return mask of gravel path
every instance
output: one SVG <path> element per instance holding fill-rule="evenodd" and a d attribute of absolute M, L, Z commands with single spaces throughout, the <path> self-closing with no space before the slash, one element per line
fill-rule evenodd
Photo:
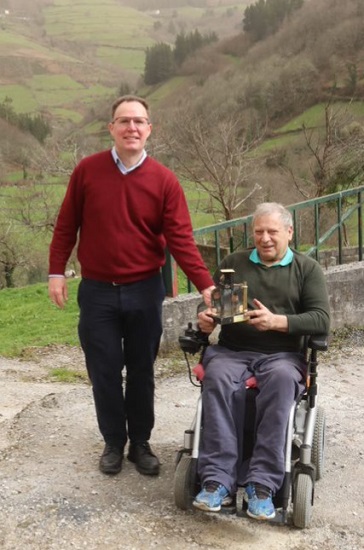
<path fill-rule="evenodd" d="M 83 359 L 78 349 L 51 349 L 38 356 L 36 361 L 15 361 L 0 359 L 0 547 L 4 550 L 132 549 L 172 549 L 289 550 L 362 550 L 364 546 L 363 503 L 364 485 L 363 412 L 364 349 L 359 339 L 355 343 L 321 356 L 320 372 L 320 403 L 325 407 L 327 418 L 326 476 L 316 485 L 315 505 L 311 527 L 303 531 L 287 526 L 276 526 L 237 517 L 175 509 L 173 497 L 173 479 L 175 451 L 183 441 L 183 433 L 192 420 L 199 390 L 191 386 L 186 374 L 162 375 L 170 366 L 167 359 L 160 359 L 157 370 L 156 407 L 156 423 L 152 443 L 162 462 L 161 475 L 155 479 L 139 475 L 132 464 L 125 460 L 121 474 L 109 479 L 98 471 L 98 459 L 103 446 L 96 424 L 91 389 L 87 383 L 63 384 L 49 381 L 49 370 L 56 365 L 83 370 Z"/>

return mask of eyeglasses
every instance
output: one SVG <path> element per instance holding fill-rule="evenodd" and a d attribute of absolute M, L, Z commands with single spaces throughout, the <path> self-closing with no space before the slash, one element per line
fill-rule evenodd
<path fill-rule="evenodd" d="M 122 128 L 126 128 L 130 126 L 132 122 L 134 124 L 136 128 L 141 129 L 142 129 L 149 125 L 150 123 L 149 119 L 148 119 L 144 117 L 118 117 L 112 121 L 112 125 L 113 124 Z"/>

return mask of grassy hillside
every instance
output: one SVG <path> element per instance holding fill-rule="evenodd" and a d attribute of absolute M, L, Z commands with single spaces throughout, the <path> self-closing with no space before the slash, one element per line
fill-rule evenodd
<path fill-rule="evenodd" d="M 77 280 L 71 280 L 69 284 L 69 301 L 64 310 L 59 310 L 50 302 L 46 284 L 31 285 L 25 288 L 1 290 L 0 295 L 0 308 L 1 312 L 0 321 L 1 340 L 0 345 L 0 356 L 17 356 L 33 347 L 40 347 L 52 344 L 78 345 L 77 327 L 78 317 L 78 309 L 76 304 Z"/>
<path fill-rule="evenodd" d="M 77 124 L 90 109 L 106 98 L 114 97 L 122 83 L 129 82 L 140 90 L 139 76 L 144 70 L 145 49 L 160 41 L 173 44 L 177 33 L 198 28 L 201 32 L 216 31 L 220 39 L 230 37 L 226 47 L 218 47 L 224 52 L 225 62 L 221 76 L 228 70 L 232 73 L 249 72 L 252 64 L 255 70 L 252 82 L 253 88 L 260 71 L 259 67 L 264 59 L 271 64 L 263 68 L 268 78 L 286 48 L 294 57 L 294 48 L 299 50 L 300 60 L 304 51 L 310 53 L 316 41 L 315 28 L 310 29 L 311 39 L 305 44 L 300 45 L 302 32 L 308 22 L 304 21 L 293 45 L 287 24 L 280 40 L 270 39 L 247 52 L 246 45 L 236 46 L 237 56 L 231 43 L 238 35 L 245 7 L 252 2 L 246 0 L 218 2 L 206 2 L 206 7 L 196 7 L 170 2 L 170 8 L 139 10 L 132 7 L 133 3 L 121 0 L 79 0 L 76 4 L 70 0 L 37 0 L 31 3 L 20 0 L 6 0 L 7 11 L 0 8 L 0 101 L 10 97 L 17 112 L 42 112 L 51 116 L 54 122 Z M 348 79 L 348 65 L 357 63 L 356 55 L 345 53 L 345 39 L 332 26 L 328 16 L 328 31 L 325 48 L 332 48 L 332 32 L 337 33 L 338 46 L 331 56 L 329 65 L 322 64 L 320 81 L 330 71 L 337 87 L 344 85 Z M 157 104 L 177 95 L 179 86 L 184 87 L 184 77 L 180 76 L 157 90 L 142 90 Z M 196 66 L 194 74 L 189 64 L 189 79 L 201 78 L 200 70 L 209 64 L 210 60 L 204 59 L 202 67 Z M 220 56 L 217 49 L 210 54 L 211 64 L 217 66 Z M 322 52 L 316 51 L 315 58 L 324 54 L 324 47 L 317 45 Z M 342 20 L 349 16 L 342 7 Z M 330 86 L 330 82 L 321 81 L 319 85 Z M 357 77 L 360 83 L 361 74 L 359 70 Z M 321 35 L 325 34 L 325 21 Z M 318 11 L 318 21 L 322 14 Z"/>
<path fill-rule="evenodd" d="M 234 32 L 243 17 L 243 11 L 248 1 L 235 1 L 209 10 L 187 6 L 166 8 L 160 10 L 158 15 L 152 10 L 140 11 L 119 0 L 80 0 L 76 3 L 71 0 L 38 0 L 35 4 L 17 0 L 9 0 L 6 11 L 0 7 L 0 102 L 6 97 L 10 97 L 17 112 L 44 112 L 60 121 L 78 122 L 90 106 L 103 98 L 114 97 L 121 83 L 127 81 L 135 86 L 144 69 L 145 49 L 160 41 L 173 44 L 177 33 L 183 30 L 217 31 L 221 36 Z"/>
<path fill-rule="evenodd" d="M 363 182 L 364 90 L 364 50 L 362 38 L 364 30 L 364 5 L 355 0 L 339 3 L 334 0 L 306 0 L 302 8 L 285 20 L 279 29 L 264 40 L 256 41 L 242 34 L 221 42 L 200 60 L 197 56 L 190 63 L 184 74 L 188 80 L 188 94 L 181 95 L 167 114 L 161 113 L 160 122 L 165 128 L 165 147 L 171 141 L 170 156 L 183 156 L 183 150 L 188 149 L 191 159 L 197 157 L 189 146 L 200 129 L 210 146 L 210 153 L 220 154 L 224 147 L 224 132 L 232 120 L 236 125 L 236 142 L 247 134 L 261 142 L 254 152 L 259 170 L 246 180 L 240 191 L 242 200 L 240 212 L 234 211 L 235 217 L 249 213 L 256 203 L 263 200 L 277 200 L 289 204 L 309 198 L 325 189 L 331 192 L 352 185 L 359 185 Z M 208 73 L 204 70 L 212 57 L 218 58 L 219 54 L 224 54 L 226 62 L 221 69 Z M 173 138 L 179 125 L 190 138 L 182 142 Z M 247 202 L 243 201 L 257 182 L 261 188 Z M 221 155 L 220 160 L 221 167 L 228 158 Z M 227 63 L 228 54 L 235 63 Z M 234 166 L 230 173 L 234 178 Z M 183 131 L 178 134 L 183 140 Z M 203 155 L 203 144 L 199 153 Z"/>
<path fill-rule="evenodd" d="M 153 43 L 147 32 L 152 26 L 153 22 L 151 18 L 132 9 L 123 7 L 115 0 L 110 0 L 102 3 L 86 0 L 76 4 L 70 1 L 58 2 L 42 9 L 42 23 L 40 27 L 40 37 L 25 38 L 20 34 L 24 31 L 10 15 L 4 19 L 5 28 L 0 35 L 0 68 L 2 76 L 2 84 L 0 88 L 0 102 L 7 96 L 13 99 L 13 104 L 16 111 L 30 112 L 42 110 L 54 117 L 74 122 L 87 112 L 85 108 L 100 99 L 115 94 L 123 74 L 133 70 L 137 76 L 142 71 L 144 62 L 144 49 Z"/>
<path fill-rule="evenodd" d="M 306 110 L 299 115 L 293 118 L 286 124 L 275 130 L 275 134 L 282 134 L 302 130 L 303 125 L 307 128 L 312 128 L 323 127 L 325 123 L 324 111 L 325 107 L 325 103 L 319 103 Z M 355 101 L 345 102 L 339 101 L 335 102 L 335 106 L 338 111 L 344 111 L 358 121 L 364 122 L 364 101 Z"/>
<path fill-rule="evenodd" d="M 272 137 L 268 137 L 258 149 L 263 154 L 275 149 L 295 148 L 300 147 L 302 140 L 302 128 L 305 127 L 310 130 L 324 131 L 325 121 L 325 103 L 317 103 L 317 104 L 305 110 L 297 116 L 294 117 L 285 124 L 274 129 L 271 133 Z M 357 100 L 357 101 L 348 102 L 336 101 L 334 107 L 336 112 L 346 116 L 351 121 L 355 121 L 364 126 L 364 101 Z"/>

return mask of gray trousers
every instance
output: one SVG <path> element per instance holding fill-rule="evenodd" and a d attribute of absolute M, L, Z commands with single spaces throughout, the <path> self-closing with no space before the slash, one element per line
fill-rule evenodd
<path fill-rule="evenodd" d="M 205 371 L 202 396 L 203 414 L 203 425 L 201 447 L 198 462 L 198 472 L 202 483 L 213 480 L 223 484 L 232 495 L 236 492 L 238 483 L 243 484 L 250 482 L 262 483 L 275 493 L 282 485 L 285 470 L 284 453 L 287 426 L 290 410 L 295 399 L 303 392 L 305 385 L 306 363 L 302 354 L 286 352 L 269 355 L 253 352 L 237 352 L 215 345 L 207 348 L 203 361 Z M 248 469 L 243 479 L 239 478 L 242 471 L 243 435 L 246 390 L 245 386 L 246 380 L 255 375 L 259 391 L 256 400 L 255 443 Z"/>

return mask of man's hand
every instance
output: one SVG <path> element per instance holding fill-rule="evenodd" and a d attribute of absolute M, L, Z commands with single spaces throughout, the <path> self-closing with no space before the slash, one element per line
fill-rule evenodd
<path fill-rule="evenodd" d="M 253 302 L 257 309 L 249 310 L 246 314 L 248 324 L 255 326 L 257 330 L 262 331 L 274 330 L 281 332 L 288 332 L 288 321 L 286 315 L 280 315 L 274 314 L 267 308 L 258 300 L 254 298 Z"/>
<path fill-rule="evenodd" d="M 48 290 L 49 296 L 51 300 L 56 306 L 60 308 L 64 308 L 65 303 L 68 299 L 68 292 L 66 280 L 64 277 L 49 277 Z"/>
<path fill-rule="evenodd" d="M 209 308 L 199 313 L 198 314 L 198 326 L 201 331 L 205 333 L 209 334 L 213 331 L 215 327 L 215 323 L 213 318 L 211 314 L 211 309 Z"/>
<path fill-rule="evenodd" d="M 215 290 L 215 286 L 211 286 L 201 291 L 201 293 L 204 299 L 204 301 L 207 307 L 211 307 L 211 293 L 214 288 Z"/>

